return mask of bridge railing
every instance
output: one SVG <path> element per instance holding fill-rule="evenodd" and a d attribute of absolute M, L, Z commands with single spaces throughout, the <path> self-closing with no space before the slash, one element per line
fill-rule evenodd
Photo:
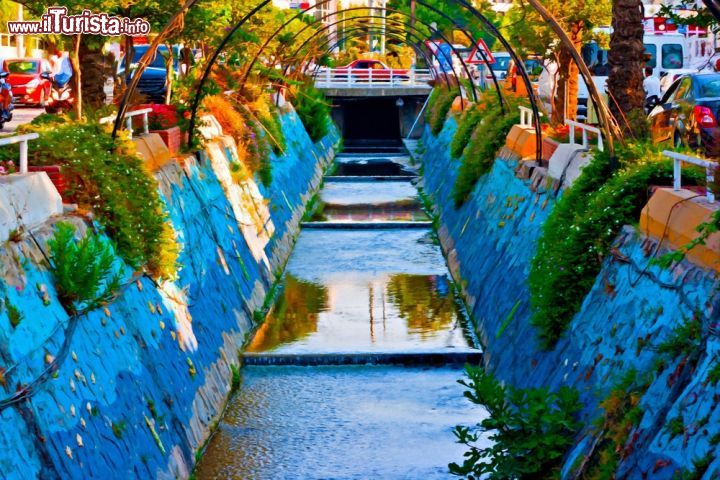
<path fill-rule="evenodd" d="M 589 140 L 588 133 L 594 133 L 597 137 L 597 147 L 600 152 L 604 151 L 604 145 L 602 135 L 602 131 L 598 128 L 582 123 L 566 119 L 565 122 L 569 127 L 569 140 L 570 144 L 576 144 L 575 139 L 575 128 L 581 129 L 582 133 L 582 143 L 580 145 L 585 149 L 589 149 Z"/>
<path fill-rule="evenodd" d="M 519 106 L 518 108 L 520 112 L 520 125 L 525 128 L 534 128 L 534 111 L 527 107 L 523 106 Z M 539 111 L 539 114 L 542 118 L 543 113 Z"/>
<path fill-rule="evenodd" d="M 711 204 L 715 201 L 715 197 L 714 193 L 711 189 L 710 185 L 712 185 L 714 180 L 714 171 L 716 168 L 720 168 L 720 164 L 708 160 L 671 151 L 664 151 L 663 155 L 673 160 L 674 164 L 674 190 L 677 191 L 682 188 L 682 184 L 681 179 L 682 175 L 681 164 L 686 163 L 706 168 L 707 187 L 706 197 Z"/>
<path fill-rule="evenodd" d="M 130 138 L 132 138 L 134 133 L 133 126 L 133 122 L 132 118 L 136 116 L 142 116 L 143 120 L 143 134 L 149 134 L 149 121 L 148 114 L 153 112 L 151 108 L 145 108 L 126 113 L 125 118 L 126 128 L 130 134 Z M 100 119 L 99 124 L 106 124 L 115 122 L 117 114 L 114 114 Z"/>
<path fill-rule="evenodd" d="M 27 134 L 0 138 L 0 146 L 5 146 L 13 144 L 20 144 L 19 149 L 19 173 L 23 174 L 28 173 L 28 141 L 39 138 L 39 133 L 31 133 Z"/>
<path fill-rule="evenodd" d="M 336 88 L 409 87 L 429 87 L 429 83 L 432 79 L 431 71 L 427 69 L 412 69 L 404 71 L 394 70 L 361 69 L 341 68 L 323 68 L 315 77 L 315 86 L 321 88 Z"/>

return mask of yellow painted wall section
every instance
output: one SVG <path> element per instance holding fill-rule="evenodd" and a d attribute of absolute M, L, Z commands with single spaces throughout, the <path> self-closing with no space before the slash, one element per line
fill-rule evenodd
<path fill-rule="evenodd" d="M 698 237 L 697 227 L 711 219 L 712 214 L 720 208 L 720 203 L 709 204 L 704 196 L 695 198 L 697 193 L 687 190 L 674 191 L 670 188 L 659 188 L 653 195 L 642 211 L 640 221 L 640 229 L 643 234 L 647 234 L 659 239 L 664 239 L 664 244 L 676 248 L 680 248 Z M 720 272 L 720 233 L 715 233 L 709 237 L 704 245 L 699 245 L 688 253 L 688 258 L 698 264 Z"/>

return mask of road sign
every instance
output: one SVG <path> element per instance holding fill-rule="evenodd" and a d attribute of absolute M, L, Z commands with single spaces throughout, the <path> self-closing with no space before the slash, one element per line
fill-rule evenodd
<path fill-rule="evenodd" d="M 484 57 L 480 54 L 480 50 L 486 56 L 488 64 L 494 64 L 495 60 L 487 45 L 482 39 L 478 39 L 475 46 L 471 52 L 466 62 L 470 64 L 484 64 L 485 62 Z"/>

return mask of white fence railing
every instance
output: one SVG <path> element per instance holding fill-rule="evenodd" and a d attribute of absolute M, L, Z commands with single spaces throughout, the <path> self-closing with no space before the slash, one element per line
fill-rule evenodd
<path fill-rule="evenodd" d="M 4 146 L 19 143 L 19 173 L 24 174 L 28 172 L 28 142 L 39 137 L 38 133 L 27 134 L 0 138 L 0 146 Z"/>
<path fill-rule="evenodd" d="M 589 141 L 588 134 L 593 133 L 597 135 L 597 147 L 600 152 L 604 151 L 604 146 L 601 129 L 582 123 L 570 120 L 565 120 L 565 124 L 569 126 L 569 140 L 571 145 L 580 145 L 585 149 L 589 149 Z M 578 128 L 582 130 L 582 143 L 578 144 L 575 140 L 575 129 Z"/>
<path fill-rule="evenodd" d="M 390 70 L 360 69 L 354 69 L 338 68 L 334 69 L 324 68 L 319 71 L 315 76 L 315 86 L 320 88 L 325 87 L 336 87 L 340 88 L 355 87 L 359 88 L 378 87 L 425 87 L 430 88 L 429 83 L 433 78 L 430 70 L 422 69 L 411 69 L 406 71 Z"/>
<path fill-rule="evenodd" d="M 130 138 L 132 138 L 134 133 L 133 126 L 133 117 L 137 116 L 142 115 L 143 119 L 143 134 L 149 134 L 149 123 L 148 114 L 152 112 L 152 108 L 147 108 L 131 111 L 126 113 L 125 118 L 126 129 L 130 132 Z M 99 123 L 101 124 L 114 123 L 117 117 L 117 114 L 114 114 L 100 119 Z"/>
<path fill-rule="evenodd" d="M 519 106 L 520 116 L 520 126 L 526 128 L 534 128 L 534 111 L 527 107 Z M 539 112 L 540 117 L 542 117 L 544 113 Z"/>
<path fill-rule="evenodd" d="M 720 167 L 719 163 L 671 151 L 664 151 L 663 155 L 673 160 L 674 162 L 674 190 L 677 191 L 682 188 L 682 184 L 681 177 L 682 173 L 681 164 L 686 163 L 706 168 L 706 177 L 708 186 L 706 195 L 709 202 L 713 203 L 715 200 L 715 196 L 709 186 L 714 182 L 714 170 Z"/>

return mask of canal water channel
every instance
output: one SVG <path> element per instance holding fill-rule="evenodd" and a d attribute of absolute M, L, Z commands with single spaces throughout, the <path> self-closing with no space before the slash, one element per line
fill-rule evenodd
<path fill-rule="evenodd" d="M 305 223 L 287 267 L 282 288 L 268 317 L 249 346 L 240 389 L 231 401 L 215 435 L 211 440 L 197 469 L 197 479 L 428 479 L 449 477 L 447 463 L 461 460 L 464 448 L 454 442 L 453 426 L 481 421 L 486 412 L 465 399 L 460 384 L 465 359 L 476 361 L 480 357 L 460 303 L 456 299 L 444 259 L 418 195 L 416 170 L 403 148 L 367 153 L 349 153 L 338 156 L 332 176 L 327 176 L 312 218 Z"/>

